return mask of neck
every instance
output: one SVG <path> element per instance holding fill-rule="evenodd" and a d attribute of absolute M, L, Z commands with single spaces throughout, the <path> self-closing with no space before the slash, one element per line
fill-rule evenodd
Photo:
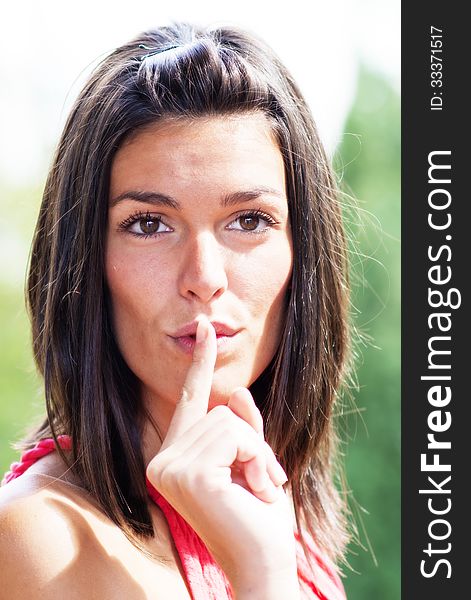
<path fill-rule="evenodd" d="M 143 456 L 146 467 L 159 451 L 166 434 L 175 409 L 175 404 L 156 397 L 149 392 L 143 390 L 142 395 L 146 414 L 142 437 L 142 448 Z"/>

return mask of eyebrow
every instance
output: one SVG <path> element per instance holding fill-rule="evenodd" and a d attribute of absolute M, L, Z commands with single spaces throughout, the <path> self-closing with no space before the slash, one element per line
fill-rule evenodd
<path fill-rule="evenodd" d="M 152 204 L 158 206 L 166 206 L 177 210 L 181 210 L 181 205 L 175 198 L 158 192 L 143 191 L 127 190 L 110 201 L 111 208 L 115 206 L 120 202 L 127 199 L 139 202 Z M 222 196 L 220 203 L 222 207 L 227 207 L 256 199 L 263 195 L 270 195 L 275 196 L 281 199 L 286 199 L 285 194 L 278 190 L 267 186 L 260 186 L 249 190 L 238 191 Z"/>

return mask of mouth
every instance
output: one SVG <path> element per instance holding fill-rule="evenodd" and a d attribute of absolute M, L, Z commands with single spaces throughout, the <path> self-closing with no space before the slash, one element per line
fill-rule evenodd
<path fill-rule="evenodd" d="M 192 354 L 196 344 L 196 334 L 191 334 L 189 335 L 181 335 L 177 337 L 170 336 L 175 345 L 186 354 Z M 218 355 L 228 351 L 234 343 L 234 338 L 236 338 L 239 332 L 236 331 L 230 335 L 225 335 L 222 333 L 216 333 L 216 339 Z"/>
<path fill-rule="evenodd" d="M 215 330 L 217 337 L 232 337 L 241 330 L 222 322 L 215 321 L 211 321 L 212 326 Z M 171 337 L 176 338 L 186 337 L 195 339 L 198 322 L 194 321 L 177 330 L 175 333 L 171 334 Z"/>
<path fill-rule="evenodd" d="M 234 344 L 234 339 L 241 330 L 241 328 L 237 328 L 221 321 L 211 320 L 211 324 L 216 332 L 217 351 L 219 355 L 229 351 Z M 187 354 L 192 354 L 196 343 L 196 330 L 198 326 L 198 321 L 194 320 L 176 331 L 169 336 L 173 343 L 181 350 Z"/>

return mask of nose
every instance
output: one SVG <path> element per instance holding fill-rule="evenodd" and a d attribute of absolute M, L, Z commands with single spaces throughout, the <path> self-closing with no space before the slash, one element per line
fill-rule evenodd
<path fill-rule="evenodd" d="M 179 290 L 181 295 L 191 300 L 198 300 L 204 304 L 220 296 L 227 290 L 228 282 L 224 254 L 218 242 L 212 234 L 208 232 L 200 233 L 188 242 L 182 256 L 182 265 L 179 280 Z"/>

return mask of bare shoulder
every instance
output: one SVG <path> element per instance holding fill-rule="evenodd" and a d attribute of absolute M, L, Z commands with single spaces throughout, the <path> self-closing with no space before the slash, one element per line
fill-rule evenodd
<path fill-rule="evenodd" d="M 11 600 L 45 600 L 63 598 L 70 600 L 113 600 L 120 598 L 139 600 L 161 598 L 190 599 L 180 570 L 175 565 L 176 552 L 169 540 L 170 535 L 160 535 L 156 546 L 150 549 L 165 559 L 167 565 L 148 558 L 133 546 L 118 527 L 108 519 L 84 490 L 47 474 L 29 471 L 0 489 L 0 595 Z M 164 533 L 165 522 L 161 520 L 158 527 L 160 532 Z"/>
<path fill-rule="evenodd" d="M 83 553 L 84 542 L 88 547 L 92 538 L 86 534 L 87 521 L 81 513 L 77 492 L 69 491 L 64 484 L 37 474 L 30 475 L 26 474 L 0 489 L 0 554 L 2 558 L 2 567 L 0 575 L 0 588 L 7 598 L 13 600 L 25 598 L 80 597 L 83 591 L 82 584 L 91 573 L 97 574 L 90 563 L 93 553 L 87 554 Z"/>

